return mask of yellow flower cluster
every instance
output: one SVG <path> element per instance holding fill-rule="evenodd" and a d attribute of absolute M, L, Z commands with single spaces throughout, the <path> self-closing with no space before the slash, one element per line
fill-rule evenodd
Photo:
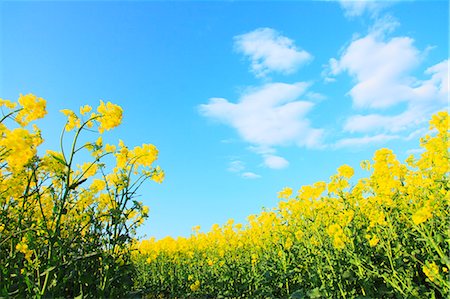
<path fill-rule="evenodd" d="M 108 101 L 106 104 L 102 101 L 100 101 L 100 104 L 97 108 L 97 113 L 91 113 L 87 121 L 86 120 L 83 124 L 81 116 L 85 116 L 89 114 L 88 113 L 92 111 L 92 107 L 88 105 L 81 106 L 79 110 L 81 117 L 77 115 L 73 110 L 68 109 L 64 109 L 60 110 L 68 119 L 65 127 L 66 131 L 70 131 L 76 128 L 81 129 L 83 125 L 90 128 L 94 126 L 94 122 L 98 122 L 98 132 L 102 135 L 106 129 L 106 131 L 110 130 L 120 125 L 122 121 L 123 109 L 119 106 Z"/>
<path fill-rule="evenodd" d="M 434 261 L 431 263 L 427 263 L 427 264 L 423 266 L 423 271 L 425 274 L 432 282 L 436 280 L 439 276 L 439 268 Z"/>
<path fill-rule="evenodd" d="M 190 289 L 194 292 L 198 291 L 200 288 L 200 282 L 201 281 L 197 280 L 192 284 L 190 285 Z"/>
<path fill-rule="evenodd" d="M 433 217 L 432 216 L 433 209 L 429 206 L 424 206 L 418 210 L 412 215 L 412 219 L 414 223 L 414 224 L 419 225 L 419 224 L 424 222 Z"/>
<path fill-rule="evenodd" d="M 33 253 L 29 248 L 26 242 L 26 239 L 24 238 L 22 238 L 22 241 L 16 245 L 16 250 L 24 254 L 25 258 L 27 261 L 31 261 L 31 258 Z"/>
<path fill-rule="evenodd" d="M 26 126 L 32 121 L 42 118 L 47 114 L 46 107 L 46 102 L 43 98 L 39 98 L 31 93 L 26 95 L 20 95 L 18 101 L 22 108 L 16 115 L 16 121 L 22 126 Z"/>
<path fill-rule="evenodd" d="M 345 247 L 345 243 L 347 239 L 342 228 L 339 224 L 334 223 L 327 228 L 327 232 L 329 236 L 333 239 L 333 246 L 338 249 L 341 249 Z"/>
<path fill-rule="evenodd" d="M 64 114 L 68 119 L 65 128 L 66 131 L 71 131 L 75 128 L 80 128 L 81 126 L 81 121 L 77 115 L 76 116 L 75 112 L 69 109 L 63 109 L 59 111 Z"/>
<path fill-rule="evenodd" d="M 18 102 L 22 108 L 18 109 L 15 120 L 21 127 L 10 130 L 6 127 L 4 123 L 0 123 L 0 153 L 5 161 L 6 159 L 8 170 L 19 170 L 25 165 L 29 163 L 36 154 L 36 149 L 43 141 L 41 137 L 40 130 L 33 124 L 33 133 L 23 127 L 27 126 L 32 121 L 42 118 L 46 115 L 46 101 L 43 99 L 31 94 L 27 95 L 20 95 Z M 0 106 L 4 106 L 9 109 L 13 109 L 18 105 L 8 100 L 0 99 Z"/>
<path fill-rule="evenodd" d="M 37 151 L 36 148 L 42 141 L 39 134 L 32 134 L 27 130 L 23 128 L 16 128 L 12 130 L 6 130 L 2 132 L 2 136 L 0 140 L 0 147 L 4 154 L 4 159 L 8 164 L 8 168 L 15 170 L 19 170 L 25 165 L 35 156 Z"/>
<path fill-rule="evenodd" d="M 100 116 L 98 120 L 100 124 L 98 130 L 101 135 L 105 130 L 110 130 L 116 127 L 121 123 L 122 119 L 122 115 L 123 111 L 121 107 L 110 102 L 105 103 L 102 101 L 100 101 L 100 105 L 98 106 L 97 111 Z"/>
<path fill-rule="evenodd" d="M 13 108 L 17 107 L 17 103 L 11 101 L 6 99 L 1 99 L 0 97 L 0 107 L 4 107 L 3 106 L 9 109 L 15 109 Z"/>

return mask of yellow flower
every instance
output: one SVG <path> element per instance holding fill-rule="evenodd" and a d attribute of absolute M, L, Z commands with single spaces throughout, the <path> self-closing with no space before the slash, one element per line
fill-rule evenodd
<path fill-rule="evenodd" d="M 252 254 L 251 255 L 251 262 L 254 267 L 257 263 L 258 261 L 258 255 L 254 253 Z"/>
<path fill-rule="evenodd" d="M 90 189 L 95 193 L 96 193 L 105 189 L 106 185 L 105 181 L 100 179 L 94 179 L 91 184 Z"/>
<path fill-rule="evenodd" d="M 114 145 L 106 144 L 104 150 L 105 148 L 105 152 L 110 153 L 115 152 L 116 150 L 116 146 Z"/>
<path fill-rule="evenodd" d="M 327 232 L 331 237 L 337 234 L 341 235 L 343 233 L 342 231 L 342 227 L 341 229 L 340 225 L 336 224 L 334 224 L 330 225 L 327 229 Z"/>
<path fill-rule="evenodd" d="M 199 290 L 200 288 L 200 281 L 198 280 L 196 280 L 195 283 L 191 284 L 190 287 L 191 291 L 195 292 Z"/>
<path fill-rule="evenodd" d="M 33 135 L 27 130 L 22 128 L 17 128 L 11 131 L 7 131 L 5 135 L 0 140 L 0 149 L 6 149 L 6 154 L 2 158 L 8 162 L 8 166 L 12 169 L 19 169 L 26 165 L 30 160 L 36 153 L 35 143 Z"/>
<path fill-rule="evenodd" d="M 285 242 L 284 247 L 285 249 L 290 250 L 292 247 L 293 246 L 293 242 L 291 238 L 287 238 Z"/>
<path fill-rule="evenodd" d="M 282 198 L 287 199 L 291 196 L 293 191 L 292 188 L 286 187 L 282 190 L 283 191 L 278 192 L 278 198 Z"/>
<path fill-rule="evenodd" d="M 333 240 L 333 246 L 337 249 L 341 249 L 345 247 L 345 243 L 343 238 L 335 236 Z"/>
<path fill-rule="evenodd" d="M 412 215 L 412 219 L 414 223 L 414 224 L 419 225 L 419 224 L 424 222 L 431 218 L 432 218 L 432 208 L 428 205 L 421 208 Z"/>
<path fill-rule="evenodd" d="M 24 243 L 20 242 L 22 243 L 18 243 L 16 246 L 16 250 L 20 252 L 24 252 L 24 251 L 28 250 L 28 245 Z"/>
<path fill-rule="evenodd" d="M 24 238 L 22 238 L 21 242 L 16 245 L 16 250 L 24 254 L 27 261 L 31 262 L 31 257 L 33 252 L 29 249 L 27 244 L 26 243 L 26 239 Z"/>
<path fill-rule="evenodd" d="M 99 136 L 95 142 L 95 145 L 98 147 L 102 147 L 103 145 L 103 141 L 102 136 Z"/>
<path fill-rule="evenodd" d="M 355 214 L 356 213 L 352 210 L 349 210 L 342 212 L 339 218 L 340 218 L 340 223 L 345 226 L 347 226 L 352 221 Z"/>
<path fill-rule="evenodd" d="M 347 237 L 346 237 L 342 228 L 339 224 L 332 224 L 327 228 L 327 232 L 329 236 L 333 238 L 333 246 L 337 249 L 341 249 L 345 247 L 345 241 L 347 241 Z"/>
<path fill-rule="evenodd" d="M 114 154 L 116 158 L 116 166 L 118 169 L 125 168 L 127 164 L 129 153 L 129 151 L 122 140 L 119 140 L 119 151 Z"/>
<path fill-rule="evenodd" d="M 82 173 L 84 173 L 83 177 L 86 178 L 88 178 L 94 176 L 97 172 L 98 168 L 98 164 L 94 163 L 84 163 L 81 167 Z"/>
<path fill-rule="evenodd" d="M 425 263 L 427 264 L 423 266 L 423 271 L 426 276 L 433 282 L 435 279 L 439 277 L 439 268 L 434 261 L 431 263 Z"/>
<path fill-rule="evenodd" d="M 135 157 L 136 161 L 136 163 L 141 165 L 144 166 L 150 167 L 153 162 L 157 159 L 158 155 L 158 151 L 156 147 L 154 145 L 150 144 L 144 144 L 141 146 L 136 146 L 133 150 L 131 154 Z"/>
<path fill-rule="evenodd" d="M 43 118 L 47 114 L 46 107 L 46 102 L 43 98 L 39 98 L 32 94 L 23 95 L 21 94 L 18 101 L 22 108 L 16 116 L 16 121 L 22 126 L 26 126 L 30 122 L 37 119 Z M 8 105 L 8 103 L 5 104 Z"/>
<path fill-rule="evenodd" d="M 76 126 L 76 128 L 80 128 L 81 127 L 81 123 L 79 118 L 78 117 L 72 110 L 68 109 L 63 109 L 59 111 L 64 114 L 68 118 L 65 129 L 68 131 L 70 131 L 74 129 Z"/>
<path fill-rule="evenodd" d="M 155 168 L 155 172 L 152 174 L 151 179 L 157 183 L 162 183 L 165 177 L 165 174 L 163 170 L 158 166 Z"/>
<path fill-rule="evenodd" d="M 101 135 L 105 130 L 110 130 L 116 127 L 121 123 L 122 119 L 122 115 L 123 111 L 121 107 L 110 102 L 105 103 L 102 101 L 100 101 L 100 105 L 98 106 L 97 111 L 100 115 L 98 119 L 100 125 L 98 129 Z"/>
<path fill-rule="evenodd" d="M 0 107 L 4 106 L 10 109 L 14 109 L 17 105 L 16 103 L 12 102 L 11 101 L 6 99 L 1 99 L 0 97 Z"/>
<path fill-rule="evenodd" d="M 338 175 L 343 177 L 349 179 L 354 175 L 354 171 L 353 168 L 347 165 L 343 165 L 338 168 Z"/>
<path fill-rule="evenodd" d="M 149 207 L 147 206 L 143 206 L 142 210 L 142 214 L 144 215 L 148 215 L 149 211 Z"/>
<path fill-rule="evenodd" d="M 295 236 L 297 240 L 298 241 L 302 240 L 304 235 L 304 232 L 300 230 L 298 230 L 295 234 Z"/>
<path fill-rule="evenodd" d="M 92 107 L 88 105 L 83 105 L 85 106 L 80 107 L 80 113 L 81 115 L 85 115 L 91 111 L 92 109 Z"/>
<path fill-rule="evenodd" d="M 371 239 L 369 241 L 369 245 L 372 247 L 376 246 L 379 243 L 380 239 L 375 235 L 373 235 Z"/>

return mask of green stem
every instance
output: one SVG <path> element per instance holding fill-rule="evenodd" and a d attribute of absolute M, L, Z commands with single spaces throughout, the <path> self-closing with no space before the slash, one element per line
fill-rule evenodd
<path fill-rule="evenodd" d="M 0 120 L 0 123 L 2 123 L 5 119 L 18 112 L 24 109 L 22 108 L 15 110 L 2 117 Z"/>
<path fill-rule="evenodd" d="M 448 256 L 443 253 L 441 249 L 435 242 L 428 229 L 424 228 L 424 233 L 421 228 L 424 226 L 418 228 L 420 229 L 418 229 L 422 236 L 428 241 L 438 254 L 442 261 L 444 261 L 447 267 L 450 268 L 450 260 Z"/>

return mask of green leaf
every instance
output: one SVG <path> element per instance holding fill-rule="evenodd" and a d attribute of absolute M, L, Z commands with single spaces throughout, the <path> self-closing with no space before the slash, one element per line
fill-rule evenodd
<path fill-rule="evenodd" d="M 320 289 L 318 287 L 308 292 L 309 297 L 312 298 L 319 298 L 323 297 L 321 295 Z"/>
<path fill-rule="evenodd" d="M 289 299 L 302 299 L 306 298 L 303 290 L 299 289 L 300 290 L 297 290 L 290 295 Z"/>
<path fill-rule="evenodd" d="M 50 156 L 60 163 L 64 165 L 66 165 L 66 162 L 64 160 L 57 156 L 53 154 L 50 154 Z"/>
<path fill-rule="evenodd" d="M 40 274 L 40 276 L 44 276 L 48 273 L 52 271 L 57 267 L 55 266 L 51 266 L 53 267 L 50 267 Z"/>

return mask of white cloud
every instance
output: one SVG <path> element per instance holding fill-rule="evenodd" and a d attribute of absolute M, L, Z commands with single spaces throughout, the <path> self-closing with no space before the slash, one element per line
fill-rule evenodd
<path fill-rule="evenodd" d="M 246 179 L 256 179 L 261 178 L 261 175 L 255 174 L 257 173 L 249 172 L 245 172 L 241 174 L 242 177 Z"/>
<path fill-rule="evenodd" d="M 256 146 L 249 146 L 248 148 L 249 150 L 261 155 L 273 154 L 277 151 L 273 148 L 268 146 L 263 145 L 260 145 Z"/>
<path fill-rule="evenodd" d="M 395 135 L 377 134 L 379 135 L 372 136 L 368 136 L 349 138 L 345 138 L 338 141 L 335 145 L 336 148 L 353 148 L 365 146 L 372 144 L 380 144 L 392 140 L 401 138 L 399 136 Z"/>
<path fill-rule="evenodd" d="M 367 35 L 352 42 L 344 51 L 339 59 L 331 59 L 329 65 L 332 75 L 337 75 L 346 72 L 356 80 L 356 84 L 349 92 L 355 108 L 389 108 L 403 102 L 413 105 L 426 103 L 427 105 L 432 101 L 445 101 L 448 93 L 448 60 L 443 61 L 427 69 L 424 73 L 432 77 L 427 80 L 419 80 L 411 75 L 412 71 L 419 65 L 425 55 L 415 47 L 413 39 L 407 36 L 387 38 L 386 33 L 391 30 L 393 25 L 388 22 L 395 22 L 388 18 L 383 20 L 379 26 L 374 26 L 372 31 Z"/>
<path fill-rule="evenodd" d="M 448 100 L 449 92 L 449 60 L 447 59 L 439 63 L 428 68 L 424 73 L 432 77 L 428 80 L 423 82 L 422 87 L 423 90 L 429 90 L 429 97 L 437 93 L 438 97 L 444 100 Z"/>
<path fill-rule="evenodd" d="M 237 141 L 231 138 L 227 138 L 229 139 L 224 139 L 220 141 L 221 143 L 226 144 L 230 144 L 235 142 Z"/>
<path fill-rule="evenodd" d="M 391 140 L 400 137 L 394 134 L 415 130 L 426 122 L 433 113 L 446 107 L 448 99 L 448 63 L 447 59 L 427 68 L 424 72 L 423 78 L 414 77 L 412 72 L 420 66 L 429 48 L 421 51 L 414 46 L 414 40 L 406 36 L 395 37 L 389 38 L 388 34 L 399 24 L 391 18 L 384 18 L 376 23 L 366 36 L 360 37 L 351 42 L 338 59 L 331 59 L 329 65 L 331 71 L 329 75 L 337 75 L 345 72 L 355 79 L 355 84 L 348 93 L 352 100 L 354 108 L 367 110 L 365 114 L 354 114 L 347 118 L 343 128 L 345 132 L 354 133 L 374 134 L 374 136 L 368 136 L 344 139 L 338 142 L 337 147 L 357 145 L 366 142 L 371 143 Z M 417 135 L 413 132 L 410 136 Z"/>
<path fill-rule="evenodd" d="M 380 101 L 388 107 L 394 107 L 396 103 L 395 95 L 399 100 L 403 94 L 403 100 L 407 106 L 404 111 L 393 115 L 386 115 L 378 113 L 371 113 L 363 115 L 359 114 L 353 115 L 348 118 L 344 125 L 344 131 L 355 133 L 362 132 L 364 133 L 377 131 L 392 132 L 399 132 L 414 128 L 428 121 L 432 114 L 444 108 L 448 99 L 448 60 L 445 60 L 427 69 L 424 73 L 432 77 L 427 80 L 420 80 L 414 79 L 414 84 L 401 86 L 392 81 L 391 82 L 379 81 L 377 89 L 365 91 L 370 97 L 376 97 L 381 98 L 387 94 L 393 95 L 391 98 L 385 97 L 389 101 Z M 379 108 L 379 101 L 376 105 L 369 106 L 374 109 Z M 353 97 L 354 102 L 356 97 Z"/>
<path fill-rule="evenodd" d="M 354 17 L 361 16 L 367 13 L 372 16 L 376 16 L 382 9 L 389 5 L 388 1 L 361 0 L 338 0 L 345 13 L 346 17 Z M 394 2 L 393 0 L 389 2 Z"/>
<path fill-rule="evenodd" d="M 265 155 L 264 158 L 264 165 L 272 169 L 281 169 L 285 168 L 289 166 L 289 162 L 284 158 L 279 156 L 273 155 Z"/>
<path fill-rule="evenodd" d="M 323 95 L 323 94 L 310 91 L 306 95 L 307 99 L 309 100 L 318 102 L 327 99 L 327 96 Z"/>
<path fill-rule="evenodd" d="M 370 35 L 354 41 L 349 46 L 339 60 L 334 60 L 330 61 L 333 74 L 338 74 L 345 71 L 356 79 L 357 83 L 349 92 L 354 104 L 357 108 L 383 108 L 390 107 L 401 102 L 410 100 L 413 95 L 413 90 L 410 86 L 413 80 L 408 74 L 419 61 L 419 51 L 413 47 L 413 39 L 406 37 L 394 38 L 386 42 L 378 39 L 375 35 Z"/>
<path fill-rule="evenodd" d="M 353 133 L 357 132 L 362 133 L 377 131 L 400 132 L 416 126 L 428 120 L 423 110 L 414 109 L 410 109 L 397 115 L 389 116 L 376 113 L 365 115 L 354 115 L 348 118 L 344 126 L 344 130 Z"/>
<path fill-rule="evenodd" d="M 311 147 L 319 145 L 322 134 L 322 130 L 312 128 L 306 114 L 311 110 L 314 105 L 312 102 L 296 100 L 304 94 L 308 84 L 301 82 L 292 84 L 282 83 L 270 83 L 258 88 L 250 90 L 242 95 L 237 103 L 233 103 L 223 98 L 211 98 L 208 104 L 200 105 L 199 109 L 201 114 L 207 117 L 218 120 L 236 129 L 242 139 L 259 148 L 270 148 L 274 146 L 281 145 L 297 144 L 301 146 Z"/>
<path fill-rule="evenodd" d="M 228 171 L 233 172 L 240 172 L 244 170 L 245 168 L 245 166 L 243 162 L 239 160 L 235 160 L 235 161 L 230 162 L 228 169 Z"/>
<path fill-rule="evenodd" d="M 239 160 L 233 160 L 235 161 L 231 161 L 227 170 L 234 173 L 240 177 L 246 179 L 256 179 L 261 177 L 261 175 L 249 171 L 245 171 L 246 169 L 245 164 L 243 161 Z"/>
<path fill-rule="evenodd" d="M 411 140 L 415 139 L 416 140 L 421 137 L 428 133 L 428 127 L 424 126 L 426 127 L 422 127 L 410 133 L 409 134 L 408 136 L 404 137 L 404 140 Z M 428 118 L 427 120 L 429 120 Z"/>
<path fill-rule="evenodd" d="M 245 34 L 239 35 L 234 37 L 235 49 L 246 56 L 251 60 L 251 71 L 258 77 L 263 77 L 272 72 L 277 72 L 285 74 L 289 74 L 295 72 L 299 67 L 312 59 L 312 55 L 307 52 L 299 49 L 295 46 L 294 41 L 282 35 L 274 29 L 268 28 L 260 28 Z"/>

